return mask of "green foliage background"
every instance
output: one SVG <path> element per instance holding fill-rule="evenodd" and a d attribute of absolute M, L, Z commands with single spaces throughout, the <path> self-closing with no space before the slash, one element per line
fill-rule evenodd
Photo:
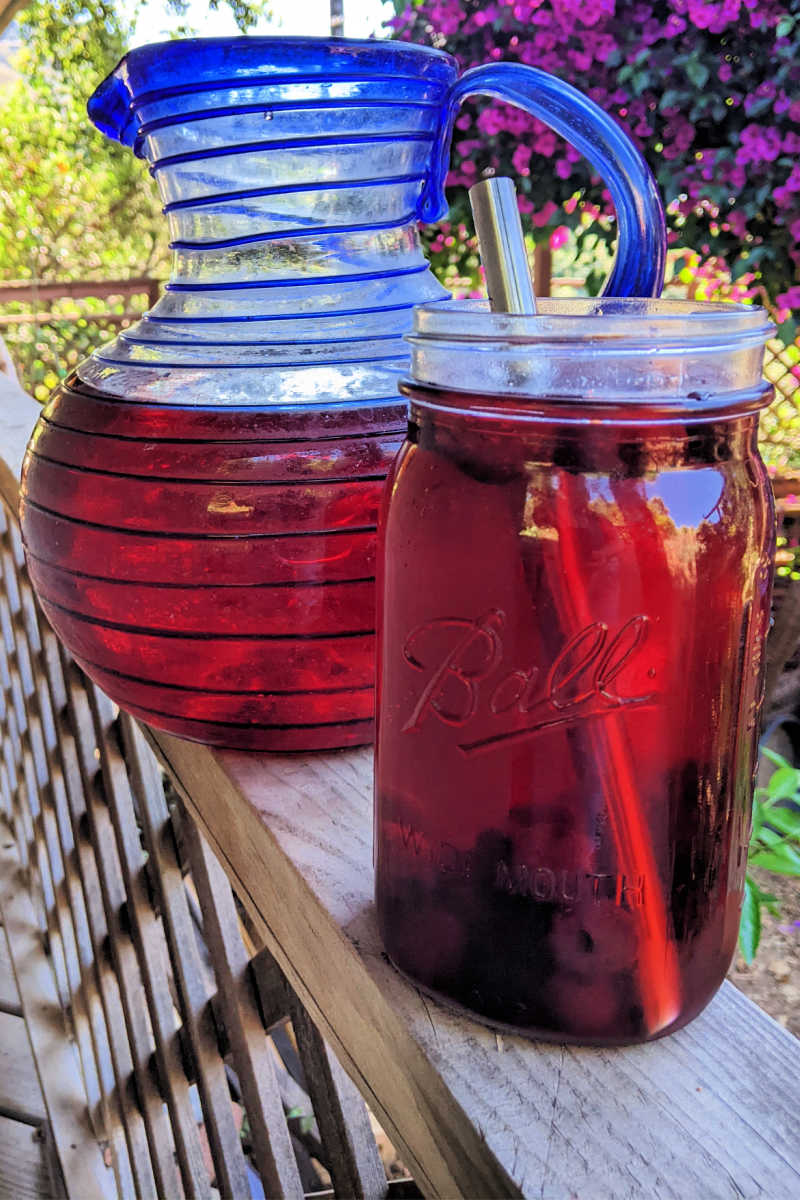
<path fill-rule="evenodd" d="M 156 189 L 145 164 L 127 149 L 101 135 L 86 117 L 86 99 L 126 51 L 134 28 L 136 6 L 124 17 L 114 0 L 35 0 L 17 16 L 23 48 L 16 66 L 20 78 L 0 92 L 0 280 L 30 280 L 32 286 L 49 281 L 100 280 L 166 275 L 168 266 L 167 232 Z M 68 300 L 55 306 L 55 321 L 46 325 L 24 324 L 0 325 L 25 384 L 40 400 L 84 355 L 111 336 L 108 326 L 93 319 L 93 313 L 109 310 L 106 302 Z M 243 32 L 265 11 L 261 0 L 225 0 Z M 43 307 L 34 303 L 3 305 L 5 315 L 22 315 Z M 180 14 L 187 10 L 186 0 L 172 0 L 171 9 Z M 119 302 L 110 307 L 121 314 L 126 306 Z M 218 8 L 224 0 L 209 0 L 209 8 Z M 64 317 L 79 311 L 79 321 Z"/>

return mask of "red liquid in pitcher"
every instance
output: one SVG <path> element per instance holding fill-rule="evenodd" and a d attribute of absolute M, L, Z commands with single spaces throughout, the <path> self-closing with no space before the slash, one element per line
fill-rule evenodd
<path fill-rule="evenodd" d="M 419 409 L 389 483 L 379 595 L 379 643 L 376 890 L 382 935 L 390 958 L 422 987 L 495 1023 L 545 1038 L 611 1043 L 644 1040 L 681 1026 L 705 1005 L 723 979 L 735 948 L 746 860 L 764 641 L 769 619 L 773 518 L 765 471 L 755 448 L 755 417 L 687 427 L 635 427 L 477 420 Z"/>
<path fill-rule="evenodd" d="M 73 380 L 55 395 L 33 435 L 23 480 L 22 525 L 30 573 L 48 619 L 80 664 L 121 706 L 160 728 L 212 744 L 275 750 L 305 750 L 360 744 L 372 739 L 373 697 L 375 524 L 385 474 L 402 438 L 404 404 L 351 411 L 275 413 L 265 409 L 187 408 L 130 403 L 98 393 Z"/>

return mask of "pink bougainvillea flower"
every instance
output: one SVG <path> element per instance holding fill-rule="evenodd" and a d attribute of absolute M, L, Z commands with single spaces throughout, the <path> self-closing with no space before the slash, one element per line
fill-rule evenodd
<path fill-rule="evenodd" d="M 800 97 L 797 74 L 800 26 L 785 19 L 797 15 L 795 0 L 628 0 L 460 0 L 406 0 L 405 12 L 391 23 L 396 36 L 454 53 L 462 69 L 497 60 L 525 62 L 571 83 L 620 121 L 635 136 L 656 172 L 668 206 L 670 244 L 727 253 L 732 258 L 758 248 L 759 279 L 732 279 L 725 262 L 699 277 L 699 262 L 684 285 L 701 284 L 707 297 L 755 299 L 780 293 L 783 318 L 800 311 L 797 301 L 800 261 Z M 479 166 L 525 177 L 520 209 L 558 242 L 567 214 L 582 213 L 577 237 L 597 218 L 603 223 L 603 238 L 610 236 L 613 212 L 595 170 L 588 170 L 578 151 L 521 109 L 489 100 L 469 103 L 458 115 L 448 185 L 464 189 L 479 176 Z M 474 273 L 459 266 L 459 245 L 441 250 L 463 279 Z M 619 78 L 621 65 L 632 67 L 631 78 Z"/>
<path fill-rule="evenodd" d="M 550 236 L 550 246 L 551 250 L 557 250 L 566 244 L 569 239 L 569 230 L 567 226 L 562 225 L 555 228 Z"/>
<path fill-rule="evenodd" d="M 776 129 L 755 124 L 750 124 L 743 128 L 740 135 L 740 147 L 736 154 L 736 162 L 740 165 L 751 163 L 772 162 L 780 155 L 782 146 L 782 139 L 780 134 Z"/>
<path fill-rule="evenodd" d="M 776 297 L 777 304 L 782 308 L 791 310 L 796 309 L 800 309 L 800 286 L 794 286 Z"/>
<path fill-rule="evenodd" d="M 512 166 L 516 172 L 526 176 L 530 174 L 529 167 L 532 154 L 531 148 L 524 144 L 519 144 L 512 155 Z"/>
<path fill-rule="evenodd" d="M 551 201 L 547 201 L 544 205 L 538 212 L 534 212 L 532 216 L 532 221 L 535 226 L 540 228 L 546 226 L 550 221 L 554 214 L 558 211 L 558 207 Z"/>

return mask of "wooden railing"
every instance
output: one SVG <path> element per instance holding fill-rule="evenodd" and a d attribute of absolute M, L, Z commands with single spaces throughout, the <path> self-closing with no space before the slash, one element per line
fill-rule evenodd
<path fill-rule="evenodd" d="M 92 350 L 141 318 L 145 308 L 152 308 L 158 299 L 161 283 L 150 277 L 135 277 L 119 280 L 48 282 L 25 280 L 0 283 L 0 333 L 6 340 L 19 377 L 28 391 L 42 401 L 61 378 Z"/>
<path fill-rule="evenodd" d="M 409 1182 L 389 1183 L 375 1149 L 374 1118 L 384 1127 L 425 1196 L 629 1199 L 800 1195 L 800 1044 L 728 984 L 692 1025 L 659 1043 L 607 1051 L 537 1044 L 491 1031 L 428 1000 L 392 968 L 382 951 L 372 903 L 370 750 L 311 756 L 270 756 L 218 751 L 147 730 L 120 714 L 68 658 L 38 611 L 25 570 L 15 512 L 24 415 L 37 412 L 20 402 L 13 420 L 0 408 L 7 465 L 0 461 L 0 488 L 5 504 L 0 542 L 0 781 L 8 835 L 0 838 L 0 898 L 66 1187 L 79 1200 L 101 1195 L 144 1196 L 303 1196 L 375 1197 L 418 1194 Z M 160 772 L 145 735 L 167 771 Z"/>
<path fill-rule="evenodd" d="M 86 317 L 82 312 L 60 312 L 56 315 L 49 306 L 40 310 L 39 306 L 50 305 L 57 300 L 87 298 L 106 299 L 113 296 L 129 297 L 146 293 L 149 308 L 156 304 L 161 286 L 157 280 L 148 277 L 119 280 L 51 282 L 40 282 L 29 280 L 0 282 L 0 306 L 11 304 L 27 304 L 36 311 L 22 314 L 7 314 L 0 316 L 0 326 L 8 326 L 16 324 L 45 324 L 55 319 L 61 321 L 76 320 Z M 139 316 L 138 311 L 122 314 L 109 313 L 101 314 L 107 322 L 119 322 Z"/>

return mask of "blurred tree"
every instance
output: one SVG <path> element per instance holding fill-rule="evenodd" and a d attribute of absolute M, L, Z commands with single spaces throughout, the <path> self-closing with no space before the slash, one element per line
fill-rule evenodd
<path fill-rule="evenodd" d="M 86 114 L 86 98 L 126 51 L 136 15 L 125 17 L 114 0 L 34 0 L 18 16 L 24 48 L 16 65 L 21 77 L 0 96 L 0 279 L 64 280 L 142 275 L 163 270 L 167 257 L 166 230 L 156 193 L 145 166 L 126 149 L 106 139 L 93 128 Z M 263 0 L 226 0 L 241 30 L 255 23 L 263 10 Z M 173 0 L 171 7 L 179 13 L 188 10 L 187 0 Z M 217 9 L 223 0 L 209 0 L 209 8 Z"/>

